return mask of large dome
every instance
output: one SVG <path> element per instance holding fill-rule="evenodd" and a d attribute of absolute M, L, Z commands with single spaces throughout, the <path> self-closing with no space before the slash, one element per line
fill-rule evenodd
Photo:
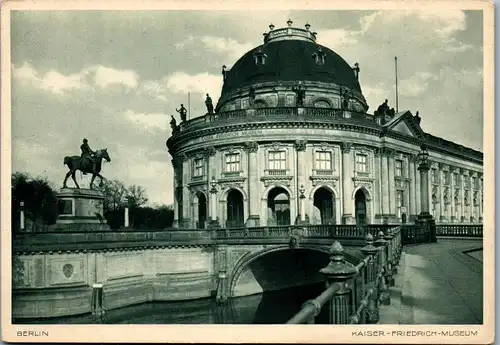
<path fill-rule="evenodd" d="M 248 85 L 265 82 L 292 81 L 296 80 L 331 83 L 344 86 L 357 91 L 361 92 L 360 86 L 351 66 L 338 54 L 326 47 L 309 41 L 301 40 L 278 40 L 262 45 L 251 50 L 241 57 L 227 73 L 222 90 L 222 96 L 232 93 L 238 89 Z M 254 58 L 255 54 L 261 50 L 266 56 L 265 65 L 256 65 Z M 318 47 L 324 54 L 324 64 L 317 64 L 313 56 L 318 53 Z"/>

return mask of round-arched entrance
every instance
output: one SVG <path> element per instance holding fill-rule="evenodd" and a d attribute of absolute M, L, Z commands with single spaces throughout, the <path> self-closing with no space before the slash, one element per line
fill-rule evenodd
<path fill-rule="evenodd" d="M 244 227 L 244 205 L 243 196 L 241 192 L 235 189 L 230 189 L 227 195 L 227 205 L 226 228 Z"/>
<path fill-rule="evenodd" d="M 276 187 L 269 191 L 267 199 L 268 219 L 267 226 L 281 226 L 290 225 L 290 197 L 288 192 L 284 188 L 280 187 Z"/>
<path fill-rule="evenodd" d="M 205 227 L 206 222 L 207 218 L 207 201 L 206 197 L 204 193 L 200 193 L 198 196 L 198 211 L 197 228 L 200 229 L 204 229 Z"/>
<path fill-rule="evenodd" d="M 314 213 L 313 218 L 314 224 L 336 224 L 336 204 L 335 195 L 328 188 L 322 187 L 315 191 L 313 203 L 314 207 Z"/>
<path fill-rule="evenodd" d="M 356 191 L 355 196 L 355 216 L 356 224 L 359 225 L 364 225 L 368 223 L 367 218 L 367 213 L 366 196 L 363 190 L 361 189 L 360 189 Z"/>

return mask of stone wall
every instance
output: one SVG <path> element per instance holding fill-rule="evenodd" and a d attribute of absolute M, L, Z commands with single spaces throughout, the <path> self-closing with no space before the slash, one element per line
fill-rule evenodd
<path fill-rule="evenodd" d="M 154 300 L 180 300 L 209 297 L 214 289 L 214 257 L 211 250 L 203 247 L 193 247 L 191 248 L 172 248 L 129 251 L 68 254 L 56 254 L 22 255 L 15 258 L 14 266 L 15 276 L 13 290 L 13 317 L 48 317 L 80 314 L 90 312 L 91 288 L 93 283 L 104 283 L 104 309 L 111 309 Z"/>

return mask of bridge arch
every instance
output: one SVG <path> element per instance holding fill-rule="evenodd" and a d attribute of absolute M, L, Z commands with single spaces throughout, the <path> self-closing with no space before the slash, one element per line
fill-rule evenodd
<path fill-rule="evenodd" d="M 277 246 L 263 249 L 243 255 L 240 259 L 236 261 L 229 276 L 228 289 L 228 297 L 231 298 L 259 293 L 266 291 L 276 290 L 292 286 L 303 285 L 304 281 L 311 282 L 319 282 L 323 281 L 323 277 L 318 270 L 327 266 L 330 260 L 329 246 L 303 246 L 291 249 L 289 245 L 279 245 Z M 311 254 L 310 260 L 296 260 L 295 265 L 290 265 L 290 262 L 284 262 L 280 260 L 271 261 L 279 264 L 283 263 L 293 271 L 293 275 L 287 270 L 276 270 L 272 267 L 266 272 L 260 272 L 261 274 L 252 271 L 251 265 L 263 259 L 268 258 L 267 262 L 279 256 L 286 258 L 286 254 L 295 254 L 288 257 L 291 260 L 298 258 L 304 258 L 304 255 Z M 289 278 L 295 276 L 309 278 L 302 281 L 287 281 L 293 285 L 287 286 L 272 286 L 274 281 L 283 281 L 280 279 L 276 279 L 278 272 Z M 346 260 L 354 264 L 359 263 L 359 258 L 348 252 L 344 252 Z M 267 282 L 266 278 L 271 278 Z M 303 271 L 309 269 L 309 272 Z"/>

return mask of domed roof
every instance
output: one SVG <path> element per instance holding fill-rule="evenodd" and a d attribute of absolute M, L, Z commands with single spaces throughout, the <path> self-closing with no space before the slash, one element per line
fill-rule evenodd
<path fill-rule="evenodd" d="M 352 67 L 339 55 L 327 47 L 315 43 L 316 34 L 303 29 L 289 28 L 290 35 L 285 33 L 274 37 L 265 39 L 266 43 L 251 50 L 241 57 L 226 74 L 222 91 L 222 97 L 242 87 L 258 83 L 284 81 L 313 81 L 337 84 L 357 91 L 361 93 L 361 89 Z M 255 54 L 265 54 L 265 63 L 257 64 L 255 60 Z M 324 56 L 324 63 L 318 63 L 315 57 L 319 54 Z M 275 32 L 286 30 L 286 28 L 269 32 L 268 36 Z M 307 32 L 308 36 L 304 37 Z"/>

